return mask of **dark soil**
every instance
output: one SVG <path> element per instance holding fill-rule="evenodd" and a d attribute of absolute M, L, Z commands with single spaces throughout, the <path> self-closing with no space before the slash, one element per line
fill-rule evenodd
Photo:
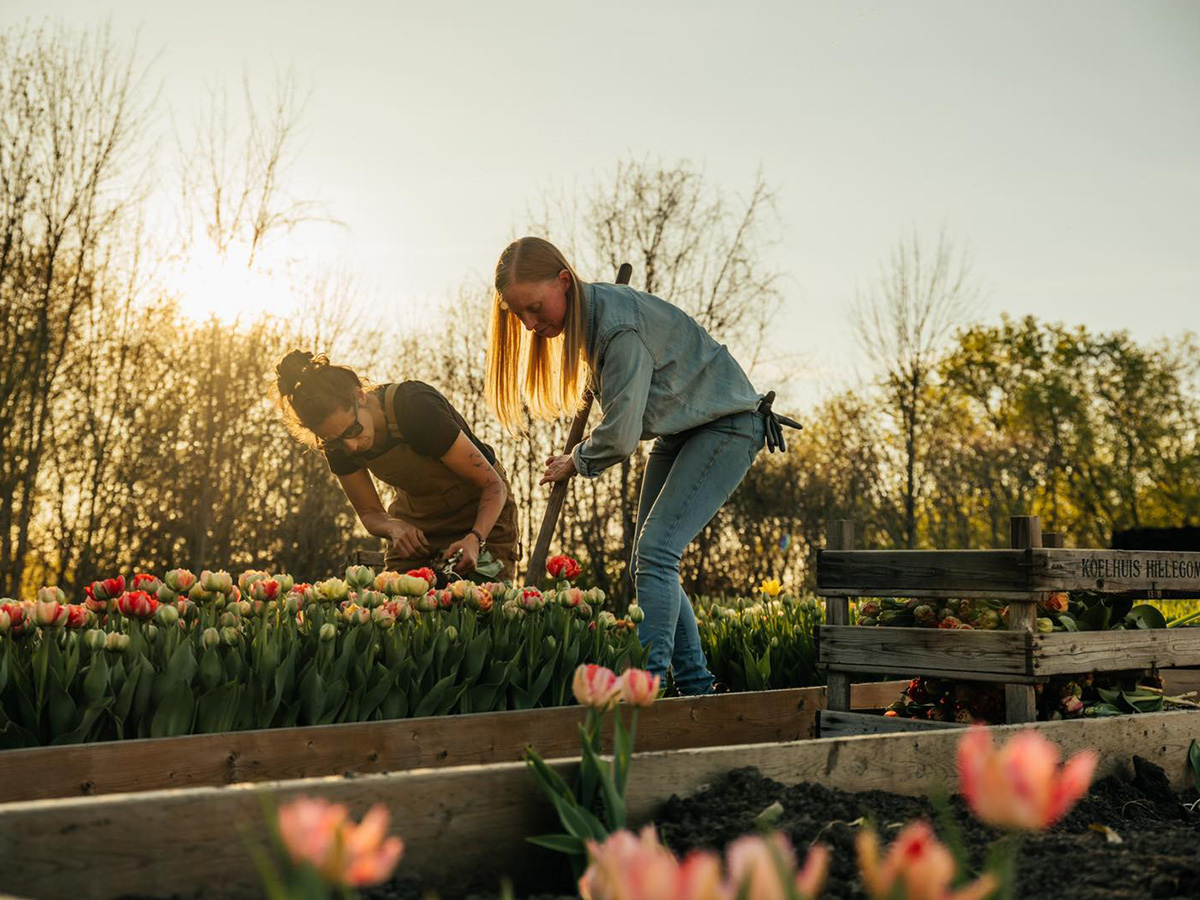
<path fill-rule="evenodd" d="M 1017 897 L 1062 900 L 1130 900 L 1146 898 L 1200 898 L 1200 813 L 1187 810 L 1159 768 L 1135 756 L 1131 779 L 1108 777 L 1096 783 L 1087 797 L 1051 832 L 1023 841 Z M 857 820 L 868 819 L 889 840 L 908 821 L 923 817 L 938 824 L 930 801 L 875 791 L 852 794 L 806 783 L 787 788 L 752 769 L 734 770 L 705 791 L 686 799 L 672 798 L 656 821 L 663 841 L 680 855 L 694 848 L 719 849 L 738 836 L 754 830 L 754 817 L 778 800 L 784 808 L 777 824 L 801 850 L 818 838 L 831 846 L 834 856 L 824 898 L 860 898 L 854 843 L 858 831 Z M 974 820 L 957 797 L 948 805 L 976 865 L 981 865 L 986 845 L 998 835 Z M 1108 826 L 1122 841 L 1116 844 L 1090 827 L 1094 824 Z"/>

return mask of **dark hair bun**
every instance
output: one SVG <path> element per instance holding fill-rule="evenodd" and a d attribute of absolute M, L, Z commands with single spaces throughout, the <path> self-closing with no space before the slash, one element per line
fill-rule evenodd
<path fill-rule="evenodd" d="M 314 358 L 312 352 L 295 349 L 286 354 L 277 365 L 276 369 L 278 390 L 281 395 L 287 397 L 294 396 L 301 383 L 312 370 L 320 365 L 321 357 Z"/>

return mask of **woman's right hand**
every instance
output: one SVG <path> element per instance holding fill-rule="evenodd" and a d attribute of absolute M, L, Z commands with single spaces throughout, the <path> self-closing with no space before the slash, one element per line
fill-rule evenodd
<path fill-rule="evenodd" d="M 429 556 L 431 551 L 422 530 L 400 519 L 390 518 L 386 524 L 384 537 L 391 541 L 393 547 L 406 558 L 415 559 Z"/>

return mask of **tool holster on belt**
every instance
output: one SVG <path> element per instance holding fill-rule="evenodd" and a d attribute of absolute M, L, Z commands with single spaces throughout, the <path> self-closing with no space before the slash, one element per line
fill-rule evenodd
<path fill-rule="evenodd" d="M 775 391 L 770 391 L 759 402 L 756 411 L 764 417 L 765 425 L 766 444 L 770 453 L 778 450 L 786 452 L 786 444 L 781 430 L 784 425 L 796 429 L 802 429 L 802 425 L 789 417 L 775 413 L 772 409 L 772 405 L 775 398 Z"/>

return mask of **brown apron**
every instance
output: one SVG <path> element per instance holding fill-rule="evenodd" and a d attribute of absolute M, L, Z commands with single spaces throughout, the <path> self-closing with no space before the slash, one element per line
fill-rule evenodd
<path fill-rule="evenodd" d="M 439 460 L 419 454 L 406 442 L 395 418 L 394 395 L 398 385 L 390 384 L 385 388 L 383 406 L 389 434 L 397 444 L 379 456 L 364 462 L 372 475 L 396 489 L 396 497 L 388 508 L 388 514 L 418 528 L 423 532 L 431 548 L 440 559 L 447 547 L 467 534 L 474 525 L 482 489 L 465 480 Z M 503 566 L 499 579 L 508 580 L 514 577 L 520 550 L 515 501 L 505 472 L 498 462 L 492 465 L 506 487 L 508 495 L 499 517 L 487 538 L 486 548 Z M 388 569 L 402 571 L 428 565 L 431 560 L 401 557 L 390 545 L 384 558 Z"/>

